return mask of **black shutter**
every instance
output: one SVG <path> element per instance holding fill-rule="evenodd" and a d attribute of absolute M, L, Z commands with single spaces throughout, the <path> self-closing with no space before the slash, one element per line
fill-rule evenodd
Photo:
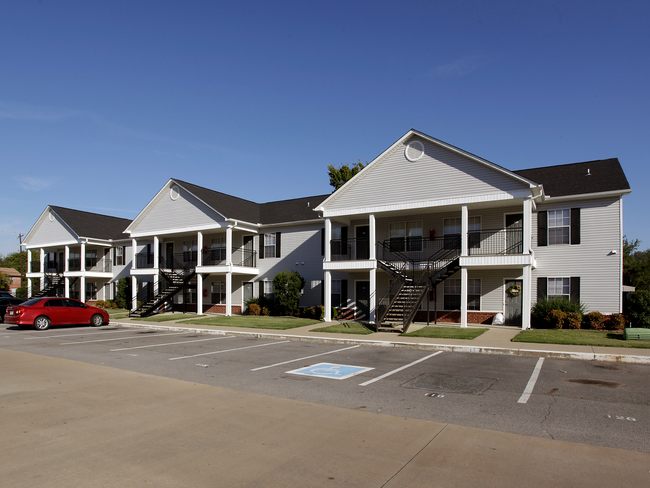
<path fill-rule="evenodd" d="M 538 241 L 537 246 L 548 246 L 548 238 L 547 233 L 548 225 L 548 218 L 547 211 L 538 211 Z"/>
<path fill-rule="evenodd" d="M 116 264 L 116 248 L 113 248 L 113 265 L 115 268 Z"/>
<path fill-rule="evenodd" d="M 325 229 L 321 229 L 320 235 L 321 239 L 321 255 L 324 256 L 325 254 Z"/>
<path fill-rule="evenodd" d="M 281 256 L 281 234 L 280 232 L 276 232 L 276 252 L 275 256 L 276 258 L 280 258 Z"/>
<path fill-rule="evenodd" d="M 344 308 L 347 307 L 347 300 L 348 300 L 347 296 L 348 280 L 341 280 L 341 302 L 340 306 Z"/>
<path fill-rule="evenodd" d="M 259 293 L 258 297 L 261 298 L 265 297 L 264 296 L 264 283 L 263 281 L 259 281 Z"/>
<path fill-rule="evenodd" d="M 348 228 L 349 227 L 345 226 L 341 228 L 341 255 L 347 255 L 347 248 L 348 232 Z"/>
<path fill-rule="evenodd" d="M 321 285 L 320 283 L 321 289 L 321 303 L 323 306 L 325 302 L 324 298 L 325 286 L 324 288 L 325 281 L 323 280 L 321 280 Z"/>
<path fill-rule="evenodd" d="M 264 243 L 265 237 L 264 239 L 264 234 L 260 234 L 258 235 L 259 243 L 258 241 L 259 247 L 259 258 L 262 259 L 264 258 Z"/>
<path fill-rule="evenodd" d="M 571 277 L 570 280 L 570 296 L 571 300 L 576 302 L 580 302 L 580 277 Z"/>
<path fill-rule="evenodd" d="M 571 208 L 571 225 L 570 236 L 571 244 L 574 245 L 580 244 L 581 231 L 580 230 L 580 208 Z"/>
<path fill-rule="evenodd" d="M 547 278 L 545 277 L 538 277 L 537 282 L 537 301 L 543 300 L 547 298 Z"/>

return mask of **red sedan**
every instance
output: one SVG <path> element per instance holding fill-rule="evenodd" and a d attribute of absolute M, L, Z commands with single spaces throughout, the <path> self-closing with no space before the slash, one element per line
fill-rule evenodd
<path fill-rule="evenodd" d="M 38 330 L 46 330 L 52 325 L 75 324 L 89 324 L 93 326 L 100 326 L 109 323 L 109 316 L 104 310 L 96 307 L 89 306 L 78 300 L 69 298 L 46 297 L 32 299 L 17 305 L 7 307 L 4 323 L 17 325 L 23 328 L 33 327 Z"/>

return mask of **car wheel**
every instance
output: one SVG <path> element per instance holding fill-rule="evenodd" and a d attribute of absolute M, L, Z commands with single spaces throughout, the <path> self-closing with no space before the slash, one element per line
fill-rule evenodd
<path fill-rule="evenodd" d="M 104 322 L 102 315 L 98 314 L 96 314 L 91 317 L 91 321 L 90 322 L 92 326 L 97 327 L 102 326 Z"/>
<path fill-rule="evenodd" d="M 51 322 L 49 318 L 45 316 L 39 316 L 34 322 L 34 328 L 37 330 L 46 330 L 50 328 Z"/>

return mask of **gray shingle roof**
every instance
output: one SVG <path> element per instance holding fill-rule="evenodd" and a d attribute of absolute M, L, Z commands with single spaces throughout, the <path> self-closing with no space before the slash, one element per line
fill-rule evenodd
<path fill-rule="evenodd" d="M 553 197 L 630 190 L 630 187 L 622 168 L 617 158 L 599 160 L 514 171 L 517 174 L 544 186 L 544 194 Z"/>
<path fill-rule="evenodd" d="M 99 239 L 127 239 L 128 235 L 123 232 L 132 221 L 127 219 L 109 216 L 50 205 L 51 209 L 64 220 L 67 225 L 80 237 L 94 238 Z"/>

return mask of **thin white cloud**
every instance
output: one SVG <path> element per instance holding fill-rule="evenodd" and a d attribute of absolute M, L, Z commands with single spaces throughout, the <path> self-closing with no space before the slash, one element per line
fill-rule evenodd
<path fill-rule="evenodd" d="M 465 76 L 490 64 L 490 59 L 476 55 L 468 55 L 447 64 L 437 66 L 432 69 L 431 75 L 435 77 L 446 78 L 456 78 Z"/>
<path fill-rule="evenodd" d="M 76 117 L 87 117 L 89 114 L 85 112 L 66 109 L 60 109 L 36 106 L 25 104 L 4 102 L 0 101 L 0 118 L 5 119 L 17 120 L 50 122 L 63 120 Z"/>
<path fill-rule="evenodd" d="M 37 178 L 29 176 L 22 176 L 20 177 L 16 177 L 13 179 L 17 180 L 22 189 L 28 191 L 32 191 L 37 192 L 42 190 L 52 185 L 55 181 L 49 181 L 41 178 Z"/>

